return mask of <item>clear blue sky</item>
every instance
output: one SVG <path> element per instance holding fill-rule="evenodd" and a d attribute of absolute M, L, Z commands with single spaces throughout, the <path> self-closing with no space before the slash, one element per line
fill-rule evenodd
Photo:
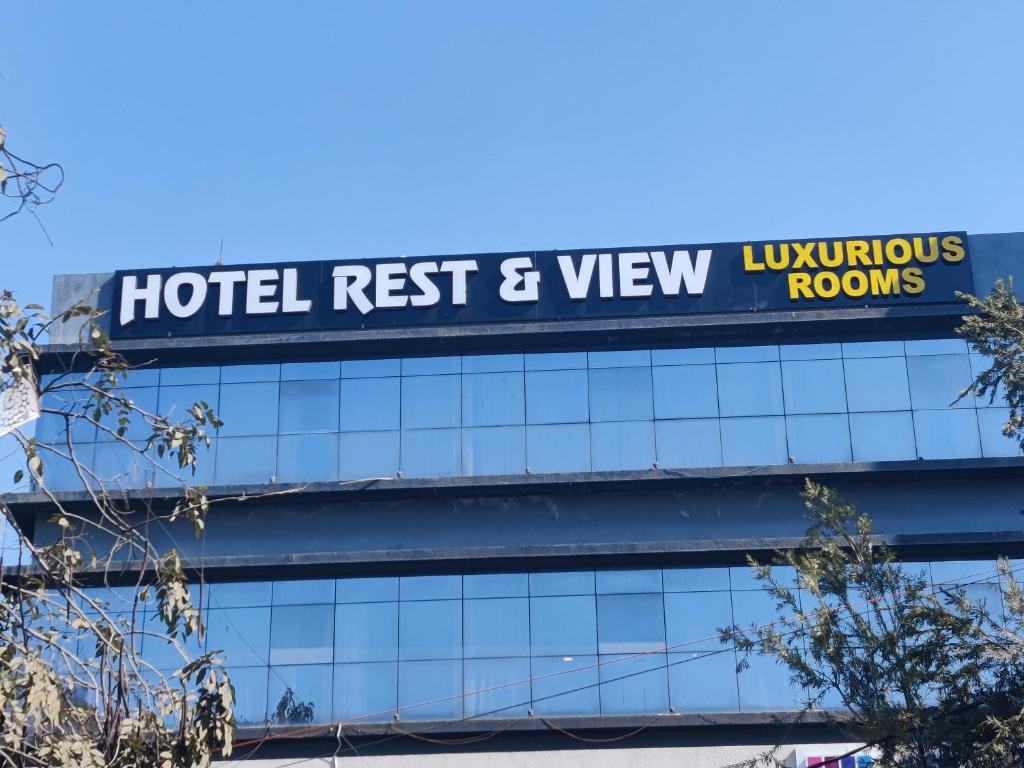
<path fill-rule="evenodd" d="M 2 285 L 46 303 L 53 272 L 105 271 L 120 267 L 212 263 L 223 237 L 225 262 L 690 242 L 963 228 L 973 232 L 1024 230 L 1024 3 L 1019 0 L 861 2 L 446 2 L 48 2 L 22 0 L 6 4 L 4 45 L 0 49 L 0 115 L 11 148 L 31 158 L 63 162 L 68 180 L 56 203 L 41 212 L 52 248 L 29 215 L 0 225 Z"/>

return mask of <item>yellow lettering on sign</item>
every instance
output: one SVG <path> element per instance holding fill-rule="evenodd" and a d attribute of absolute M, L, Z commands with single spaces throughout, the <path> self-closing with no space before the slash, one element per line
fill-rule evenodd
<path fill-rule="evenodd" d="M 823 241 L 819 243 L 819 261 L 823 267 L 834 268 L 841 266 L 845 258 L 842 241 L 837 241 L 833 243 L 834 247 L 834 251 L 830 251 L 827 242 Z"/>
<path fill-rule="evenodd" d="M 923 243 L 923 238 L 917 237 L 913 238 L 915 256 L 917 260 L 923 263 L 930 264 L 936 262 L 939 256 L 938 245 L 938 238 L 932 235 L 928 240 L 929 249 L 927 254 L 924 252 Z"/>
<path fill-rule="evenodd" d="M 873 263 L 880 266 L 883 262 L 882 247 L 881 240 L 876 239 L 872 241 L 872 247 L 874 256 Z"/>
<path fill-rule="evenodd" d="M 952 235 L 942 238 L 943 258 L 947 263 L 957 263 L 963 260 L 965 253 L 963 246 L 962 240 L 959 236 Z"/>
<path fill-rule="evenodd" d="M 901 238 L 893 238 L 886 243 L 885 248 L 886 257 L 891 264 L 902 265 L 908 263 L 911 259 L 913 254 L 910 243 Z"/>
<path fill-rule="evenodd" d="M 807 273 L 790 273 L 788 276 L 789 294 L 790 300 L 795 300 L 799 298 L 810 299 L 815 299 L 811 286 L 811 276 Z"/>
<path fill-rule="evenodd" d="M 820 272 L 814 276 L 814 285 L 815 293 L 821 298 L 830 299 L 837 296 L 841 286 L 840 280 L 833 272 Z"/>
<path fill-rule="evenodd" d="M 744 268 L 746 272 L 759 272 L 765 270 L 765 264 L 761 262 L 755 262 L 753 256 L 753 249 L 751 245 L 744 245 L 742 251 L 743 249 Z"/>
<path fill-rule="evenodd" d="M 843 274 L 842 281 L 842 287 L 844 294 L 850 297 L 855 298 L 861 297 L 868 291 L 869 283 L 867 275 L 863 271 L 857 270 L 851 270 Z"/>
<path fill-rule="evenodd" d="M 884 270 L 872 270 L 870 274 L 871 278 L 871 289 L 872 295 L 881 296 L 900 295 L 899 269 L 893 268 Z"/>
<path fill-rule="evenodd" d="M 815 269 L 817 265 L 813 258 L 813 254 L 816 244 L 814 243 L 793 243 L 793 248 L 796 255 L 792 265 L 792 269 Z"/>
<path fill-rule="evenodd" d="M 774 271 L 782 271 L 788 266 L 789 258 L 788 244 L 782 243 L 779 247 L 779 252 L 776 256 L 775 248 L 773 244 L 769 244 L 765 245 L 765 260 L 768 268 Z"/>
<path fill-rule="evenodd" d="M 850 266 L 862 265 L 871 267 L 872 263 L 869 254 L 869 242 L 861 240 L 851 240 L 846 242 L 846 247 L 848 262 Z"/>
<path fill-rule="evenodd" d="M 919 295 L 924 291 L 925 287 L 922 270 L 916 267 L 902 269 L 903 288 L 904 292 L 909 295 Z"/>

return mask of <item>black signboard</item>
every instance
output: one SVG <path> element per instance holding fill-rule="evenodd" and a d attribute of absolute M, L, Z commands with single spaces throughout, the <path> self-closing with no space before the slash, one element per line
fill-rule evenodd
<path fill-rule="evenodd" d="M 111 336 L 122 339 L 274 332 L 288 332 L 617 317 L 654 316 L 946 303 L 955 301 L 955 291 L 973 291 L 966 232 L 943 232 L 905 235 L 533 252 L 385 259 L 306 262 L 121 271 L 116 272 Z"/>

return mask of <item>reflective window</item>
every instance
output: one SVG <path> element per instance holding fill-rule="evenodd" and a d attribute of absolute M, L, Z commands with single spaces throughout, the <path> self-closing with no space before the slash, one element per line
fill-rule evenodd
<path fill-rule="evenodd" d="M 908 411 L 900 412 L 866 413 L 851 413 L 849 417 L 853 457 L 853 461 L 883 461 L 916 459 L 917 455 L 912 414 Z"/>
<path fill-rule="evenodd" d="M 665 647 L 665 621 L 663 609 L 663 597 L 660 591 L 656 594 L 601 595 L 597 596 L 599 653 L 608 654 L 644 653 Z"/>
<path fill-rule="evenodd" d="M 850 412 L 857 412 L 895 410 L 907 410 L 911 408 L 905 357 L 893 357 L 891 358 L 875 358 L 849 359 L 845 361 L 845 371 L 847 398 Z"/>
<path fill-rule="evenodd" d="M 220 418 L 219 401 L 219 387 L 215 384 L 200 384 L 198 385 L 172 386 L 162 386 L 159 392 L 158 413 L 172 423 L 180 423 L 190 418 L 190 412 L 194 404 L 205 402 L 213 409 L 216 415 Z"/>
<path fill-rule="evenodd" d="M 337 430 L 339 406 L 339 382 L 335 380 L 311 380 L 307 381 L 283 381 L 280 386 L 280 432 L 285 433 L 316 432 L 332 432 Z"/>
<path fill-rule="evenodd" d="M 525 376 L 526 390 L 526 415 L 528 424 L 584 422 L 589 420 L 588 374 L 586 370 L 529 371 Z"/>
<path fill-rule="evenodd" d="M 196 366 L 192 367 L 170 367 L 162 368 L 160 372 L 160 387 L 171 385 L 185 385 L 216 384 L 220 383 L 221 370 L 219 366 Z"/>
<path fill-rule="evenodd" d="M 396 661 L 398 657 L 398 629 L 399 611 L 397 602 L 381 602 L 377 603 L 353 603 L 336 606 L 335 643 L 334 662 Z"/>
<path fill-rule="evenodd" d="M 158 415 L 158 387 L 140 387 L 121 390 L 120 396 L 128 400 L 124 413 L 119 413 L 119 406 L 115 405 L 113 410 L 108 414 L 101 415 L 98 424 L 96 438 L 101 441 L 107 440 L 112 441 L 118 439 L 118 431 L 123 428 L 124 430 L 120 437 L 129 440 L 144 440 L 152 434 L 153 429 L 145 414 L 151 417 Z M 127 419 L 127 424 L 120 423 L 122 418 Z"/>
<path fill-rule="evenodd" d="M 337 379 L 340 374 L 340 363 L 335 361 L 327 362 L 314 362 L 286 363 L 281 366 L 281 381 L 323 379 Z"/>
<path fill-rule="evenodd" d="M 656 349 L 651 351 L 653 366 L 667 366 L 701 364 L 714 364 L 716 360 L 714 348 L 692 348 L 688 349 Z"/>
<path fill-rule="evenodd" d="M 531 645 L 535 655 L 572 655 L 597 653 L 597 635 L 595 601 L 594 596 L 564 596 L 560 597 L 541 597 L 531 599 Z"/>
<path fill-rule="evenodd" d="M 715 650 L 722 647 L 719 630 L 729 628 L 732 624 L 732 601 L 728 591 L 722 592 L 682 592 L 665 594 L 666 644 L 670 652 L 686 652 L 704 650 Z"/>
<path fill-rule="evenodd" d="M 456 375 L 440 375 L 436 376 L 418 376 L 402 377 L 402 424 L 404 429 L 459 426 L 461 419 L 461 377 Z"/>
<path fill-rule="evenodd" d="M 437 575 L 435 576 L 424 576 L 404 577 L 400 579 L 400 593 L 402 601 L 421 600 L 457 599 L 462 597 L 462 577 L 458 575 Z"/>
<path fill-rule="evenodd" d="M 838 414 L 791 416 L 786 417 L 789 453 L 796 463 L 826 463 L 849 462 L 852 458 L 850 431 L 848 416 L 844 413 Z"/>
<path fill-rule="evenodd" d="M 524 385 L 523 374 L 519 372 L 465 374 L 462 381 L 462 422 L 464 426 L 480 426 L 517 425 L 525 423 Z"/>
<path fill-rule="evenodd" d="M 383 359 L 379 360 L 349 360 L 341 362 L 341 378 L 392 377 L 397 377 L 401 375 L 401 361 L 397 359 Z"/>
<path fill-rule="evenodd" d="M 602 715 L 629 714 L 643 713 L 648 714 L 666 712 L 669 704 L 668 697 L 667 657 L 663 652 L 640 656 L 601 656 L 602 665 L 599 672 L 601 682 L 600 689 L 601 709 Z"/>
<path fill-rule="evenodd" d="M 397 601 L 399 597 L 399 579 L 395 577 L 370 577 L 368 578 L 345 578 L 336 580 L 336 598 L 338 603 Z"/>
<path fill-rule="evenodd" d="M 462 433 L 462 473 L 468 475 L 487 475 L 522 474 L 526 465 L 526 438 L 525 427 L 482 427 L 471 429 L 464 429 Z"/>
<path fill-rule="evenodd" d="M 591 424 L 591 451 L 592 467 L 594 471 L 637 469 L 650 469 L 656 460 L 655 452 L 653 423 L 646 421 L 628 421 L 626 422 L 608 422 Z"/>
<path fill-rule="evenodd" d="M 538 657 L 532 658 L 533 678 L 533 709 L 537 714 L 550 716 L 561 715 L 598 715 L 600 711 L 598 658 L 592 655 L 576 655 L 572 656 Z"/>
<path fill-rule="evenodd" d="M 572 352 L 570 353 L 549 353 L 529 354 L 525 355 L 525 367 L 526 371 L 543 370 L 555 370 L 588 368 L 587 352 Z"/>
<path fill-rule="evenodd" d="M 507 574 L 468 574 L 463 577 L 463 590 L 466 598 L 523 597 L 529 595 L 529 584 L 528 575 L 524 573 L 511 573 Z"/>
<path fill-rule="evenodd" d="M 338 476 L 338 434 L 314 434 L 312 435 L 283 435 L 278 440 L 278 458 L 277 481 L 283 483 L 292 483 L 336 480 Z"/>
<path fill-rule="evenodd" d="M 655 367 L 653 371 L 654 411 L 657 419 L 674 419 L 718 416 L 718 396 L 715 366 L 703 365 Z"/>
<path fill-rule="evenodd" d="M 495 657 L 528 656 L 530 652 L 529 615 L 529 601 L 525 598 L 489 598 L 464 601 L 464 636 L 466 657 Z"/>
<path fill-rule="evenodd" d="M 340 468 L 339 477 L 342 479 L 356 479 L 382 477 L 387 478 L 394 477 L 398 472 L 400 447 L 399 432 L 363 432 L 341 433 L 339 440 Z"/>
<path fill-rule="evenodd" d="M 233 711 L 237 724 L 241 726 L 250 725 L 260 725 L 267 721 L 267 696 L 268 668 L 264 666 L 243 668 L 237 667 L 230 667 L 228 671 L 235 690 L 235 697 Z"/>
<path fill-rule="evenodd" d="M 590 420 L 594 422 L 636 420 L 649 420 L 653 418 L 653 393 L 650 367 L 592 369 L 589 374 Z"/>
<path fill-rule="evenodd" d="M 579 595 L 595 594 L 595 574 L 591 571 L 577 571 L 575 572 L 534 573 L 529 574 L 529 586 L 531 596 Z"/>
<path fill-rule="evenodd" d="M 397 707 L 397 692 L 398 667 L 397 663 L 352 663 L 334 665 L 333 720 L 342 720 L 356 718 L 365 718 L 365 722 L 390 721 L 393 717 L 393 713 Z"/>
<path fill-rule="evenodd" d="M 1021 454 L 1020 445 L 1016 439 L 1005 435 L 1002 430 L 1009 419 L 1009 410 L 1005 408 L 979 408 L 977 414 L 983 456 L 992 457 L 1017 456 Z"/>
<path fill-rule="evenodd" d="M 432 477 L 455 476 L 461 474 L 461 429 L 424 429 L 403 431 L 401 441 L 401 469 L 408 477 Z"/>
<path fill-rule="evenodd" d="M 803 691 L 793 686 L 790 681 L 788 669 L 773 658 L 752 655 L 748 657 L 749 667 L 738 673 L 740 708 L 744 711 L 781 711 L 802 709 L 803 704 Z"/>
<path fill-rule="evenodd" d="M 399 666 L 398 701 L 401 717 L 407 720 L 432 720 L 457 719 L 463 716 L 462 695 L 462 661 L 403 661 Z"/>
<path fill-rule="evenodd" d="M 249 435 L 264 435 L 276 433 L 278 425 L 278 383 L 263 383 L 227 384 L 221 386 L 221 404 L 218 416 L 224 423 L 220 430 L 222 436 Z"/>
<path fill-rule="evenodd" d="M 889 357 L 901 357 L 905 354 L 904 341 L 879 341 L 877 342 L 854 342 L 842 344 L 843 357 L 847 359 Z"/>
<path fill-rule="evenodd" d="M 510 371 L 524 371 L 524 354 L 496 354 L 494 355 L 486 355 L 464 356 L 462 360 L 462 372 L 465 374 Z"/>
<path fill-rule="evenodd" d="M 229 608 L 211 608 L 207 614 L 207 648 L 212 651 L 223 650 L 226 664 L 230 667 L 268 664 L 271 619 L 269 607 L 263 607 Z"/>
<path fill-rule="evenodd" d="M 780 356 L 782 361 L 801 360 L 822 360 L 842 358 L 842 345 L 838 343 L 818 343 L 816 344 L 804 344 L 782 345 L 780 349 Z"/>
<path fill-rule="evenodd" d="M 278 724 L 307 724 L 311 722 L 324 722 L 332 710 L 332 698 L 333 690 L 331 666 L 317 664 L 296 666 L 271 666 L 268 685 L 268 711 L 271 722 Z"/>
<path fill-rule="evenodd" d="M 716 359 L 718 363 L 737 363 L 771 361 L 776 361 L 780 358 L 778 346 L 768 346 L 722 347 L 716 348 Z"/>
<path fill-rule="evenodd" d="M 220 582 L 209 585 L 209 595 L 212 606 L 221 608 L 255 606 L 270 606 L 272 596 L 272 582 L 265 581 L 261 582 Z"/>
<path fill-rule="evenodd" d="M 824 360 L 789 361 L 782 364 L 782 373 L 785 397 L 786 413 L 796 414 L 845 413 L 847 409 L 844 375 L 843 361 L 837 359 Z"/>
<path fill-rule="evenodd" d="M 461 365 L 461 357 L 431 357 L 403 358 L 401 372 L 403 376 L 414 376 L 448 374 L 458 374 L 462 372 Z"/>
<path fill-rule="evenodd" d="M 923 410 L 914 412 L 914 421 L 919 457 L 926 459 L 939 459 L 966 458 L 980 455 L 980 449 L 977 417 L 974 409 L 950 409 L 946 410 Z"/>
<path fill-rule="evenodd" d="M 721 466 L 723 462 L 719 419 L 687 419 L 685 420 L 659 421 L 655 423 L 656 432 L 657 460 L 662 467 L 702 467 Z"/>
<path fill-rule="evenodd" d="M 722 416 L 741 416 L 779 414 L 783 414 L 783 400 L 780 364 L 771 362 L 761 363 L 737 363 L 717 366 L 720 412 Z"/>
<path fill-rule="evenodd" d="M 721 430 L 723 462 L 727 466 L 753 466 L 769 464 L 784 464 L 788 462 L 785 426 L 785 419 L 781 417 L 751 417 L 743 418 L 721 419 Z"/>
<path fill-rule="evenodd" d="M 662 591 L 662 572 L 659 568 L 651 570 L 619 570 L 597 571 L 595 575 L 596 590 L 598 594 L 651 593 Z"/>
<path fill-rule="evenodd" d="M 505 658 L 501 659 L 467 659 L 464 663 L 464 689 L 469 694 L 465 698 L 465 715 L 469 717 L 504 718 L 525 717 L 530 707 L 531 694 L 529 658 Z"/>
<path fill-rule="evenodd" d="M 563 424 L 528 426 L 526 430 L 527 452 L 527 464 L 533 473 L 585 472 L 591 470 L 590 431 L 589 424 Z"/>
<path fill-rule="evenodd" d="M 399 632 L 399 656 L 402 660 L 421 659 L 455 658 L 462 656 L 462 603 L 458 600 L 432 600 L 425 601 L 401 602 L 400 607 Z"/>
<path fill-rule="evenodd" d="M 243 437 L 221 438 L 217 440 L 217 457 L 214 481 L 218 484 L 260 484 L 270 482 L 276 471 L 276 456 L 277 438 L 272 437 Z"/>
<path fill-rule="evenodd" d="M 728 591 L 730 587 L 729 569 L 724 567 L 715 567 L 711 568 L 687 568 L 663 569 L 663 579 L 665 592 L 717 591 L 722 590 Z"/>
<path fill-rule="evenodd" d="M 671 705 L 677 712 L 736 712 L 739 708 L 738 692 L 735 682 L 736 659 L 732 651 L 720 648 L 701 652 L 673 653 L 668 654 L 668 669 Z"/>
<path fill-rule="evenodd" d="M 965 353 L 957 355 L 942 355 L 910 356 L 906 358 L 913 408 L 918 409 L 937 409 L 950 407 L 963 408 L 973 408 L 975 404 L 973 395 L 968 395 L 953 405 L 958 393 L 971 384 L 972 379 L 969 356 Z"/>
<path fill-rule="evenodd" d="M 401 426 L 400 416 L 401 412 L 400 378 L 359 378 L 342 380 L 340 386 L 340 409 L 341 419 L 340 426 L 342 431 L 395 430 Z"/>
<path fill-rule="evenodd" d="M 307 579 L 305 580 L 277 581 L 273 583 L 272 601 L 275 606 L 280 605 L 313 604 L 333 603 L 335 599 L 335 579 Z"/>
<path fill-rule="evenodd" d="M 254 365 L 229 365 L 221 367 L 221 383 L 258 382 L 278 381 L 280 377 L 280 364 L 256 364 Z"/>
<path fill-rule="evenodd" d="M 297 605 L 293 606 L 275 606 L 272 611 L 271 630 L 271 642 L 269 660 L 272 665 L 283 664 L 300 664 L 331 663 L 334 645 L 334 611 L 331 605 Z"/>

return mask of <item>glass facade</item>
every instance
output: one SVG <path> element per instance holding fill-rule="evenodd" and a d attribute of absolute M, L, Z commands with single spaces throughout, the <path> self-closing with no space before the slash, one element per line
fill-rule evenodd
<path fill-rule="evenodd" d="M 774 601 L 745 566 L 628 570 L 397 576 L 279 581 L 212 583 L 194 597 L 203 609 L 208 630 L 204 643 L 194 641 L 190 651 L 221 650 L 238 691 L 240 725 L 289 721 L 277 708 L 289 689 L 296 703 L 312 705 L 313 721 L 388 722 L 398 713 L 403 720 L 521 717 L 527 714 L 576 716 L 649 714 L 668 712 L 751 712 L 799 709 L 803 693 L 791 686 L 785 669 L 769 659 L 750 657 L 750 668 L 737 673 L 737 654 L 718 639 L 721 628 L 767 624 L 781 620 Z M 965 582 L 970 598 L 999 601 L 998 574 L 994 560 L 907 563 L 908 570 L 929 574 L 937 590 Z M 160 637 L 140 637 L 142 655 L 157 667 L 169 671 L 182 664 L 174 651 Z M 132 589 L 94 590 L 113 614 L 129 616 Z M 159 632 L 159 620 L 140 608 L 137 621 Z M 788 570 L 776 567 L 777 578 L 787 578 Z"/>
<path fill-rule="evenodd" d="M 143 408 L 176 417 L 195 400 L 207 401 L 224 421 L 210 452 L 200 452 L 200 471 L 192 484 L 283 483 L 396 477 L 437 477 L 646 469 L 652 467 L 687 468 L 1017 456 L 1018 446 L 1000 432 L 1007 415 L 1003 402 L 976 402 L 972 396 L 950 405 L 987 362 L 959 339 L 441 357 L 161 369 L 132 374 L 126 392 Z M 75 418 L 71 429 L 81 460 L 94 463 L 99 478 L 128 486 L 177 484 L 175 469 L 168 463 L 155 470 L 102 429 Z M 51 455 L 47 463 L 48 485 L 55 490 L 82 487 L 71 468 Z M 43 414 L 37 437 L 60 447 L 65 440 L 66 422 L 60 414 Z M 80 392 L 65 387 L 43 405 L 59 410 L 73 408 Z M 125 438 L 136 441 L 146 436 L 145 424 L 130 424 Z"/>

